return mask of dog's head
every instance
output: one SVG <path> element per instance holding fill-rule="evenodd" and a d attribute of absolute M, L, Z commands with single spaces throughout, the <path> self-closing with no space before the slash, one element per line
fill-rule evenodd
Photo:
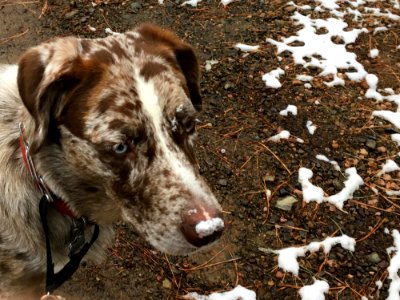
<path fill-rule="evenodd" d="M 70 37 L 56 39 L 29 50 L 23 55 L 19 63 L 18 86 L 22 100 L 33 120 L 31 128 L 26 128 L 27 136 L 31 144 L 30 150 L 38 169 L 51 189 L 66 201 L 78 215 L 84 215 L 100 224 L 110 223 L 120 218 L 133 224 L 146 239 L 159 250 L 173 254 L 187 254 L 217 238 L 223 229 L 220 207 L 209 187 L 199 175 L 192 144 L 195 133 L 196 112 L 201 109 L 201 97 L 199 91 L 199 66 L 192 47 L 178 39 L 175 35 L 154 25 L 144 25 L 134 31 L 93 40 Z"/>

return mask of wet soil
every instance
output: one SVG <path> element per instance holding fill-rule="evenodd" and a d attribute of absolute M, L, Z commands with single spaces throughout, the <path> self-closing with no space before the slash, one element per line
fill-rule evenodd
<path fill-rule="evenodd" d="M 326 299 L 360 299 L 361 295 L 374 299 L 386 299 L 389 283 L 386 269 L 390 261 L 385 249 L 393 244 L 391 236 L 384 233 L 384 228 L 395 229 L 399 227 L 399 198 L 385 195 L 385 189 L 399 190 L 399 173 L 379 177 L 375 176 L 386 159 L 393 158 L 399 163 L 398 148 L 388 135 L 395 132 L 389 123 L 371 117 L 372 110 L 382 109 L 395 110 L 394 105 L 386 102 L 376 103 L 363 97 L 366 90 L 365 83 L 348 83 L 345 87 L 327 88 L 319 78 L 313 80 L 311 89 L 306 88 L 294 78 L 304 71 L 286 55 L 280 62 L 273 46 L 265 42 L 266 36 L 276 39 L 294 33 L 296 28 L 290 20 L 291 11 L 283 1 L 238 1 L 225 8 L 216 1 L 204 1 L 196 8 L 179 6 L 180 1 L 166 1 L 162 7 L 155 1 L 98 0 L 94 1 L 76 1 L 50 0 L 46 1 L 0 1 L 0 63 L 15 62 L 25 49 L 51 37 L 73 35 L 85 37 L 102 37 L 107 27 L 120 33 L 144 22 L 152 22 L 169 28 L 195 47 L 201 60 L 219 60 L 210 71 L 206 71 L 203 63 L 202 88 L 204 103 L 196 149 L 201 171 L 217 195 L 224 209 L 227 227 L 221 241 L 210 250 L 184 258 L 167 256 L 152 249 L 135 231 L 124 224 L 116 224 L 116 238 L 103 265 L 85 265 L 57 292 L 71 299 L 177 299 L 189 292 L 206 293 L 230 289 L 240 284 L 257 292 L 257 299 L 298 299 L 298 289 L 313 282 L 313 278 L 328 280 L 331 289 Z M 379 75 L 381 87 L 390 87 L 400 93 L 398 37 L 400 30 L 399 23 L 393 23 L 388 31 L 374 35 L 362 34 L 352 48 L 368 71 Z M 303 166 L 314 170 L 313 183 L 320 186 L 330 195 L 342 190 L 345 175 L 315 157 L 318 153 L 337 161 L 343 169 L 355 166 L 366 184 L 345 205 L 342 211 L 326 203 L 320 204 L 303 204 L 298 181 L 298 169 Z M 303 244 L 344 233 L 358 240 L 354 254 L 335 246 L 328 256 L 319 252 L 300 259 L 301 271 L 298 277 L 285 273 L 277 267 L 277 256 L 260 251 L 259 247 L 276 249 Z M 286 68 L 281 90 L 267 89 L 260 76 L 279 66 Z M 289 130 L 293 136 L 303 139 L 305 143 L 298 143 L 294 137 L 276 144 L 266 140 L 282 129 Z M 232 47 L 238 42 L 261 45 L 261 51 L 246 56 Z M 289 194 L 298 200 L 289 211 L 281 210 L 274 205 Z M 297 116 L 282 117 L 278 113 L 289 104 L 297 105 L 299 112 Z M 375 59 L 368 58 L 368 50 L 379 44 L 381 55 Z M 319 129 L 311 136 L 305 126 L 306 120 L 312 120 Z M 379 291 L 374 282 L 380 279 L 384 283 Z M 267 198 L 267 189 L 272 191 L 272 196 Z M 371 187 L 379 189 L 376 195 Z"/>

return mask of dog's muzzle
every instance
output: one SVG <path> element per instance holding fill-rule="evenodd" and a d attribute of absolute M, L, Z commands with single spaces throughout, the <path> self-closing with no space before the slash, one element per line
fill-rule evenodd
<path fill-rule="evenodd" d="M 210 208 L 207 204 L 200 202 L 195 202 L 195 204 L 183 210 L 182 219 L 181 230 L 186 240 L 191 244 L 197 247 L 204 246 L 211 243 L 216 240 L 220 237 L 223 231 L 224 227 L 224 223 L 221 212 L 215 208 Z"/>

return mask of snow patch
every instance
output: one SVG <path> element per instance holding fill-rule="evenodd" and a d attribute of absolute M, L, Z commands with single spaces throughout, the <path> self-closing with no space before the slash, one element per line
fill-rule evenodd
<path fill-rule="evenodd" d="M 333 204 L 339 208 L 342 209 L 345 201 L 352 198 L 353 194 L 360 186 L 364 184 L 364 182 L 362 178 L 358 175 L 356 168 L 352 167 L 345 170 L 345 172 L 348 176 L 347 180 L 344 183 L 345 187 L 338 193 L 327 198 L 327 201 Z"/>
<path fill-rule="evenodd" d="M 378 77 L 374 74 L 367 74 L 365 78 L 366 81 L 369 87 L 365 95 L 365 97 L 372 99 L 374 99 L 378 101 L 382 101 L 383 100 L 383 96 L 378 92 L 377 91 Z"/>
<path fill-rule="evenodd" d="M 267 141 L 278 142 L 282 139 L 288 139 L 290 136 L 290 132 L 286 130 L 282 130 L 281 132 L 267 139 L 269 140 Z"/>
<path fill-rule="evenodd" d="M 313 76 L 307 75 L 301 74 L 303 75 L 296 75 L 296 79 L 302 81 L 311 81 L 313 78 Z"/>
<path fill-rule="evenodd" d="M 391 282 L 389 288 L 389 294 L 386 300 L 398 300 L 400 292 L 400 279 L 398 275 L 398 272 L 400 268 L 400 235 L 398 231 L 393 229 L 392 234 L 394 241 L 394 246 L 387 248 L 387 251 L 389 255 L 394 252 L 395 253 L 391 259 L 390 264 L 388 268 L 388 277 Z"/>
<path fill-rule="evenodd" d="M 183 2 L 181 5 L 181 6 L 190 5 L 193 7 L 197 7 L 197 4 L 203 0 L 190 0 Z"/>
<path fill-rule="evenodd" d="M 310 89 L 312 88 L 312 85 L 309 83 L 305 83 L 304 86 L 305 88 Z M 317 101 L 316 100 L 316 102 L 317 102 Z"/>
<path fill-rule="evenodd" d="M 319 160 L 327 162 L 331 164 L 332 166 L 333 164 L 334 169 L 338 171 L 341 171 L 341 169 L 337 162 L 333 160 L 329 160 L 325 155 L 320 154 L 316 155 L 317 156 L 315 157 Z"/>
<path fill-rule="evenodd" d="M 372 114 L 373 117 L 378 117 L 390 122 L 391 123 L 397 128 L 400 129 L 400 112 L 396 112 L 384 110 L 379 110 L 381 111 L 374 111 Z"/>
<path fill-rule="evenodd" d="M 377 49 L 371 49 L 369 53 L 369 56 L 372 58 L 376 58 L 379 54 L 379 50 Z"/>
<path fill-rule="evenodd" d="M 221 2 L 220 3 L 225 7 L 229 4 L 235 1 L 240 1 L 238 0 L 221 0 Z"/>
<path fill-rule="evenodd" d="M 381 280 L 379 280 L 375 282 L 376 287 L 377 285 L 378 290 L 382 288 L 383 284 Z"/>
<path fill-rule="evenodd" d="M 398 171 L 400 170 L 400 168 L 396 163 L 396 162 L 390 159 L 385 162 L 386 163 L 382 166 L 382 170 L 378 173 L 381 174 L 379 175 L 391 172 Z"/>
<path fill-rule="evenodd" d="M 306 127 L 311 135 L 313 135 L 315 132 L 317 128 L 317 126 L 312 124 L 314 123 L 313 122 L 309 120 L 306 123 Z"/>
<path fill-rule="evenodd" d="M 300 296 L 302 300 L 324 300 L 325 298 L 324 294 L 328 292 L 329 290 L 329 284 L 325 281 L 319 280 L 315 280 L 313 284 L 311 285 L 303 286 L 299 291 Z"/>
<path fill-rule="evenodd" d="M 399 21 L 400 20 L 400 16 L 394 14 L 389 11 L 388 11 L 385 13 L 381 12 L 379 8 L 377 8 L 365 7 L 364 10 L 365 12 L 374 14 L 375 16 L 387 18 L 395 21 Z"/>
<path fill-rule="evenodd" d="M 400 191 L 386 190 L 386 194 L 389 196 L 400 196 Z"/>
<path fill-rule="evenodd" d="M 400 134 L 396 133 L 395 134 L 391 134 L 391 139 L 398 144 L 396 145 L 399 146 L 400 146 Z"/>
<path fill-rule="evenodd" d="M 324 240 L 320 242 L 312 242 L 307 245 L 299 247 L 290 247 L 278 250 L 269 249 L 263 248 L 259 248 L 259 250 L 268 253 L 273 253 L 278 255 L 278 266 L 286 272 L 290 272 L 297 276 L 299 272 L 299 264 L 297 260 L 298 257 L 304 257 L 307 252 L 313 253 L 318 251 L 322 248 L 324 249 L 324 253 L 327 254 L 331 251 L 332 247 L 339 244 L 345 249 L 354 252 L 356 243 L 355 239 L 344 234 L 337 237 L 329 237 Z"/>
<path fill-rule="evenodd" d="M 309 169 L 303 167 L 299 169 L 299 170 L 298 182 L 302 185 L 303 199 L 306 203 L 313 201 L 320 203 L 324 201 L 328 202 L 334 205 L 340 209 L 342 209 L 345 201 L 352 198 L 354 193 L 360 186 L 364 184 L 363 180 L 358 174 L 356 168 L 349 168 L 344 171 L 348 177 L 344 184 L 344 188 L 338 193 L 334 195 L 328 197 L 324 197 L 324 192 L 322 188 L 313 185 L 310 181 L 314 173 Z"/>
<path fill-rule="evenodd" d="M 258 45 L 254 46 L 248 45 L 247 44 L 237 43 L 234 47 L 237 49 L 241 50 L 243 52 L 257 52 L 259 50 L 260 46 Z"/>
<path fill-rule="evenodd" d="M 272 72 L 267 73 L 262 76 L 262 80 L 265 81 L 266 86 L 268 87 L 277 89 L 281 87 L 281 84 L 278 79 L 279 79 L 281 75 L 285 74 L 284 70 L 280 69 L 282 68 L 277 68 L 277 69 L 270 71 Z"/>
<path fill-rule="evenodd" d="M 324 193 L 323 189 L 314 185 L 309 181 L 312 177 L 313 176 L 313 172 L 309 169 L 303 167 L 299 169 L 298 182 L 302 185 L 303 199 L 306 203 L 308 203 L 312 201 L 317 201 L 315 202 L 320 203 L 323 201 Z"/>
<path fill-rule="evenodd" d="M 389 29 L 385 26 L 380 26 L 382 27 L 376 27 L 373 32 L 373 35 L 377 34 L 377 33 L 386 31 Z"/>
<path fill-rule="evenodd" d="M 296 36 L 285 37 L 281 43 L 268 37 L 267 41 L 277 47 L 278 54 L 287 51 L 291 52 L 294 60 L 296 64 L 302 64 L 305 68 L 314 67 L 322 69 L 319 76 L 333 75 L 333 81 L 324 83 L 330 86 L 337 85 L 344 85 L 344 80 L 338 76 L 338 69 L 346 69 L 355 68 L 355 72 L 347 72 L 346 74 L 352 81 L 361 81 L 367 74 L 364 68 L 356 59 L 356 54 L 346 51 L 346 44 L 354 43 L 359 34 L 363 32 L 367 32 L 367 29 L 354 29 L 347 31 L 343 30 L 349 26 L 343 20 L 335 18 L 323 19 L 314 19 L 296 12 L 291 18 L 295 21 L 295 25 L 301 25 L 304 27 L 298 31 Z M 337 4 L 330 0 L 330 5 L 328 2 L 320 3 L 326 7 L 337 7 Z M 331 40 L 338 36 L 343 42 L 343 44 L 336 44 Z M 323 28 L 328 32 L 324 34 L 317 34 L 317 30 Z M 302 46 L 290 46 L 295 42 L 302 43 Z"/>
<path fill-rule="evenodd" d="M 293 115 L 297 115 L 297 107 L 293 105 L 288 105 L 287 108 L 279 112 L 280 115 L 284 116 L 288 116 L 289 112 L 290 113 Z"/>
<path fill-rule="evenodd" d="M 201 295 L 195 292 L 187 294 L 188 295 L 183 296 L 184 299 L 193 300 L 256 300 L 256 293 L 253 291 L 245 288 L 239 285 L 230 291 L 225 292 L 221 293 L 213 293 L 207 296 Z"/>

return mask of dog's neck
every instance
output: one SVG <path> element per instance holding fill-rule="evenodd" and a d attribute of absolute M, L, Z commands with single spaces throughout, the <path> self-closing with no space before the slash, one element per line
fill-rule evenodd
<path fill-rule="evenodd" d="M 40 201 L 39 208 L 40 217 L 44 232 L 46 245 L 47 268 L 46 275 L 46 285 L 45 289 L 49 296 L 54 290 L 60 286 L 73 275 L 78 268 L 81 261 L 98 237 L 99 233 L 99 226 L 93 222 L 87 221 L 87 218 L 82 216 L 80 217 L 76 216 L 63 200 L 58 197 L 48 188 L 43 179 L 37 172 L 35 165 L 29 151 L 29 143 L 24 138 L 23 123 L 19 124 L 20 135 L 19 139 L 21 152 L 24 163 L 37 187 L 43 195 Z M 69 262 L 57 273 L 54 272 L 54 264 L 52 256 L 49 233 L 50 229 L 48 224 L 47 215 L 47 207 L 50 203 L 58 212 L 72 218 L 71 235 L 72 239 L 69 245 Z M 90 242 L 85 240 L 84 230 L 87 225 L 91 226 L 94 225 L 94 230 Z"/>
<path fill-rule="evenodd" d="M 56 196 L 53 192 L 49 190 L 42 177 L 38 174 L 33 161 L 29 153 L 29 143 L 24 138 L 23 134 L 24 132 L 22 122 L 19 125 L 20 136 L 19 140 L 20 148 L 23 160 L 25 165 L 35 184 L 55 209 L 60 213 L 64 215 L 68 216 L 72 218 L 79 218 L 67 205 L 62 199 Z"/>

